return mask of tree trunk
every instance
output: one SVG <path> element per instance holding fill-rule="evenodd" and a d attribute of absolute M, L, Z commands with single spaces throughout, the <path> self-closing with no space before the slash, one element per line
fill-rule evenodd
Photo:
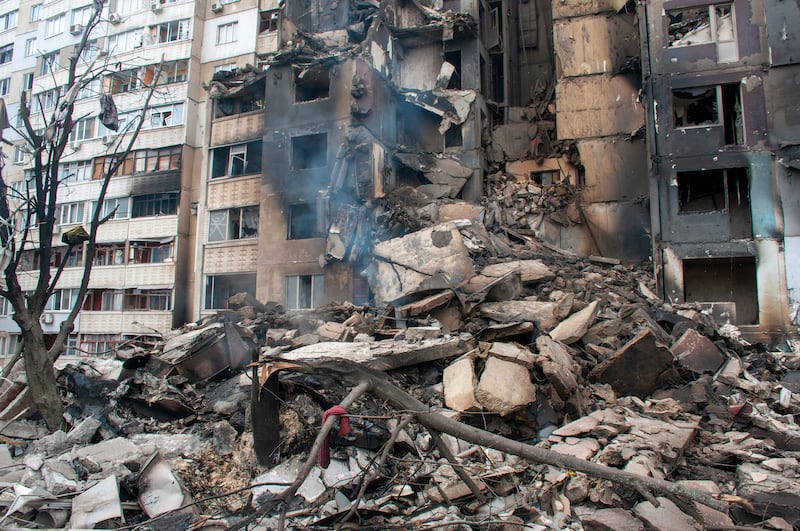
<path fill-rule="evenodd" d="M 22 328 L 22 337 L 24 342 L 23 355 L 28 383 L 33 401 L 50 431 L 55 431 L 61 428 L 63 423 L 63 406 L 56 381 L 53 363 L 48 356 L 48 348 L 46 347 L 44 334 L 39 323 L 35 321 Z"/>

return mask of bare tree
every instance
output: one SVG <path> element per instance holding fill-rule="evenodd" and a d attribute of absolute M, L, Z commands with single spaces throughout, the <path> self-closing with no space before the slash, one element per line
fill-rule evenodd
<path fill-rule="evenodd" d="M 13 318 L 21 330 L 20 347 L 2 372 L 5 376 L 20 359 L 24 360 L 28 385 L 34 402 L 50 430 L 57 430 L 63 422 L 63 406 L 55 377 L 54 364 L 64 349 L 87 292 L 95 254 L 98 228 L 115 214 L 103 211 L 104 200 L 111 178 L 129 155 L 143 126 L 161 66 L 143 94 L 143 106 L 133 119 L 129 119 L 108 150 L 110 162 L 103 167 L 100 190 L 93 207 L 88 230 L 80 226 L 62 235 L 62 243 L 68 245 L 64 257 L 56 267 L 52 268 L 54 228 L 57 224 L 59 191 L 67 186 L 59 170 L 62 158 L 68 153 L 72 130 L 85 115 L 76 116 L 75 104 L 80 92 L 102 84 L 103 77 L 111 72 L 105 53 L 92 54 L 91 32 L 102 22 L 102 0 L 94 0 L 92 15 L 68 63 L 65 90 L 56 92 L 56 103 L 52 112 L 45 112 L 41 103 L 25 93 L 21 97 L 17 132 L 24 140 L 32 162 L 22 187 L 9 188 L 3 168 L 0 164 L 0 242 L 5 286 L 0 286 L 0 295 L 8 300 L 13 310 Z M 71 308 L 52 344 L 48 347 L 40 319 L 48 301 L 55 291 L 69 256 L 83 249 L 84 265 L 79 289 Z M 19 274 L 26 250 L 35 249 L 38 254 L 38 276 L 33 292 L 26 292 L 21 286 Z M 112 130 L 117 122 L 116 109 L 110 96 L 103 95 L 102 122 Z"/>

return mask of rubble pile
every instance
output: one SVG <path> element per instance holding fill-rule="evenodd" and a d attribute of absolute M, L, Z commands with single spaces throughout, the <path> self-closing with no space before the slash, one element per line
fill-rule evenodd
<path fill-rule="evenodd" d="M 3 527 L 131 527 L 139 529 L 326 528 L 349 524 L 366 528 L 529 529 L 729 529 L 753 526 L 784 530 L 800 525 L 800 427 L 800 353 L 788 347 L 778 351 L 744 343 L 731 325 L 719 326 L 695 307 L 670 305 L 656 298 L 652 276 L 644 269 L 552 249 L 514 230 L 486 230 L 487 209 L 449 199 L 424 203 L 385 205 L 378 218 L 414 217 L 417 230 L 375 243 L 366 272 L 377 306 L 339 304 L 296 313 L 241 293 L 228 300 L 230 309 L 167 334 L 159 345 L 127 346 L 115 360 L 86 359 L 61 366 L 59 379 L 69 403 L 65 431 L 48 434 L 28 416 L 19 373 L 3 384 Z"/>

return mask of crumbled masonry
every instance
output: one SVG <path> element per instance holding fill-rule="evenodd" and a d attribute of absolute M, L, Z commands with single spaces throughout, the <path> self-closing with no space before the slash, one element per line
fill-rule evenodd
<path fill-rule="evenodd" d="M 427 225 L 400 238 L 377 242 L 373 260 L 390 269 L 407 268 L 407 274 L 373 276 L 391 301 L 377 308 L 343 303 L 297 313 L 241 293 L 228 300 L 231 309 L 169 333 L 156 346 L 131 344 L 114 359 L 61 359 L 59 382 L 69 406 L 64 430 L 46 436 L 27 402 L 23 374 L 16 371 L 0 390 L 4 418 L 1 480 L 11 487 L 2 496 L 5 527 L 44 521 L 49 528 L 139 526 L 143 529 L 173 529 L 201 525 L 223 528 L 327 528 L 347 522 L 367 528 L 450 524 L 451 529 L 693 529 L 744 526 L 785 529 L 800 525 L 800 443 L 798 379 L 800 352 L 791 343 L 778 350 L 742 343 L 731 325 L 720 326 L 690 305 L 672 306 L 653 297 L 653 277 L 644 270 L 570 255 L 518 234 L 490 229 L 477 217 Z M 342 403 L 353 429 L 344 437 L 334 428 L 330 440 L 330 465 L 320 469 L 315 450 L 324 412 Z M 353 394 L 359 371 L 349 364 L 394 387 L 365 387 Z M 400 408 L 382 392 L 394 388 L 420 406 Z M 459 201 L 432 201 L 428 209 L 453 211 Z M 427 238 L 441 246 L 403 244 Z M 495 441 L 495 448 L 465 440 Z M 462 438 L 447 433 L 454 422 Z"/>

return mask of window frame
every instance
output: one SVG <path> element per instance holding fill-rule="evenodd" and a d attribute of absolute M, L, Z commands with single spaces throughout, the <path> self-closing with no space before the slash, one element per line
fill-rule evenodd
<path fill-rule="evenodd" d="M 234 43 L 238 41 L 238 21 L 233 21 L 221 24 L 218 24 L 216 28 L 216 45 L 222 45 Z"/>
<path fill-rule="evenodd" d="M 212 243 L 251 239 L 257 239 L 258 235 L 260 219 L 260 207 L 256 205 L 243 206 L 224 209 L 209 210 L 209 219 L 208 242 Z M 244 220 L 246 215 L 252 216 L 254 213 L 255 229 L 248 230 L 245 226 Z"/>
<path fill-rule="evenodd" d="M 289 275 L 285 277 L 285 305 L 288 310 L 312 310 L 320 307 L 324 305 L 325 289 L 325 274 L 313 274 L 311 275 Z M 300 284 L 306 281 L 307 278 L 310 282 L 309 291 L 307 298 L 307 305 L 302 305 L 301 299 L 307 297 L 301 297 L 301 288 L 306 287 Z"/>

